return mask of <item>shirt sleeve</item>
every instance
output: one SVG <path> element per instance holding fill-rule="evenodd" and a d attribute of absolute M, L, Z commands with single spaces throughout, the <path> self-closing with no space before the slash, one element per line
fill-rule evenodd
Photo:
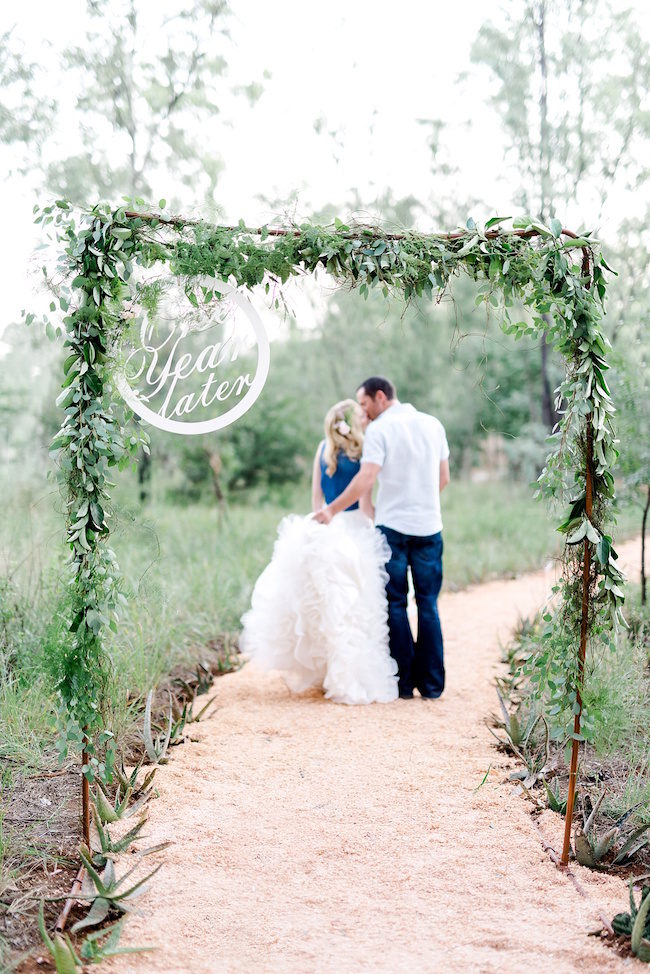
<path fill-rule="evenodd" d="M 364 441 L 361 463 L 372 463 L 383 467 L 385 461 L 386 451 L 384 438 L 378 429 L 373 429 L 373 424 L 370 424 L 366 431 Z"/>

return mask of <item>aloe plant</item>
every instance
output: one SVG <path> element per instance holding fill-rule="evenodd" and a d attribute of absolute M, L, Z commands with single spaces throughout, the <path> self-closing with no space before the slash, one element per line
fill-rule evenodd
<path fill-rule="evenodd" d="M 98 781 L 94 797 L 97 813 L 103 824 L 109 824 L 125 818 L 131 817 L 139 811 L 148 799 L 153 789 L 149 786 L 145 788 L 147 781 L 152 781 L 153 773 L 151 773 L 137 790 L 138 798 L 132 801 L 135 796 L 131 784 L 127 785 L 124 793 L 119 783 L 114 800 L 110 799 L 103 785 Z"/>
<path fill-rule="evenodd" d="M 494 722 L 506 733 L 506 741 L 489 727 L 488 728 L 501 747 L 514 753 L 524 765 L 526 770 L 511 777 L 522 779 L 519 788 L 531 798 L 529 791 L 539 780 L 544 780 L 545 775 L 555 769 L 555 762 L 550 761 L 550 736 L 548 724 L 543 714 L 530 713 L 523 721 L 518 712 L 509 713 L 504 697 L 497 687 L 497 693 L 503 718 L 501 721 L 494 715 Z M 534 731 L 539 722 L 543 724 L 545 731 L 543 750 L 536 748 L 534 753 L 528 749 Z"/>
<path fill-rule="evenodd" d="M 561 798 L 559 788 L 552 787 L 545 781 L 544 783 L 548 801 L 548 805 L 551 810 L 561 815 L 565 815 L 567 806 L 567 798 Z"/>
<path fill-rule="evenodd" d="M 95 926 L 104 921 L 112 909 L 127 913 L 130 908 L 130 900 L 143 891 L 144 884 L 158 872 L 162 865 L 161 863 L 145 877 L 126 890 L 124 887 L 127 880 L 138 867 L 138 863 L 119 879 L 116 878 L 114 862 L 108 857 L 101 876 L 94 866 L 91 853 L 87 846 L 83 845 L 80 848 L 80 855 L 87 872 L 87 877 L 77 898 L 91 901 L 92 905 L 88 915 L 72 927 L 73 933 L 90 926 Z"/>
<path fill-rule="evenodd" d="M 124 921 L 123 918 L 117 922 L 100 930 L 89 933 L 85 938 L 80 948 L 79 954 L 83 960 L 98 963 L 114 956 L 130 953 L 150 951 L 156 949 L 152 947 L 118 947 Z"/>
<path fill-rule="evenodd" d="M 41 900 L 39 909 L 38 924 L 40 933 L 44 943 L 52 957 L 57 974 L 78 974 L 86 962 L 98 963 L 111 957 L 123 954 L 155 950 L 155 947 L 118 947 L 123 925 L 123 919 L 109 926 L 86 935 L 79 949 L 79 954 L 76 953 L 68 935 L 63 938 L 57 933 L 53 940 L 48 934 L 45 926 L 43 901 Z M 76 925 L 73 929 L 79 929 L 79 925 Z"/>
<path fill-rule="evenodd" d="M 522 719 L 519 708 L 514 712 L 510 714 L 503 695 L 497 687 L 496 689 L 503 720 L 493 715 L 494 721 L 497 727 L 505 731 L 508 740 L 504 741 L 492 731 L 493 734 L 502 746 L 514 750 L 519 757 L 527 763 L 521 752 L 528 744 L 535 728 L 540 720 L 544 720 L 543 715 L 532 712 Z"/>
<path fill-rule="evenodd" d="M 137 801 L 149 789 L 156 773 L 156 768 L 151 769 L 145 776 L 142 782 L 138 783 L 138 776 L 144 762 L 144 755 L 138 763 L 128 775 L 124 765 L 124 760 L 121 756 L 119 764 L 115 766 L 114 771 L 117 781 L 117 789 L 118 795 L 123 796 L 130 788 L 132 800 Z"/>
<path fill-rule="evenodd" d="M 100 850 L 92 850 L 92 861 L 95 866 L 103 868 L 110 857 L 117 855 L 126 850 L 138 837 L 147 820 L 147 815 L 143 816 L 133 828 L 118 840 L 113 840 L 101 817 L 94 802 L 91 802 L 91 810 L 100 845 Z"/>
<path fill-rule="evenodd" d="M 650 886 L 642 886 L 638 907 L 635 900 L 634 891 L 634 885 L 649 877 L 647 875 L 630 881 L 629 886 L 630 912 L 617 914 L 612 921 L 612 927 L 618 935 L 630 938 L 633 953 L 643 962 L 650 963 Z"/>
<path fill-rule="evenodd" d="M 192 699 L 184 704 L 181 710 L 175 702 L 173 705 L 173 713 L 174 721 L 171 732 L 170 739 L 170 744 L 179 743 L 183 739 L 186 725 L 200 721 L 213 703 L 216 697 L 211 697 L 198 713 L 194 714 L 194 705 L 197 697 L 192 695 Z"/>
<path fill-rule="evenodd" d="M 48 935 L 44 918 L 44 904 L 42 899 L 39 906 L 38 925 L 42 939 L 53 959 L 57 974 L 78 974 L 78 970 L 83 967 L 83 962 L 75 952 L 71 942 L 67 935 L 63 938 L 57 934 L 52 938 Z"/>
<path fill-rule="evenodd" d="M 146 698 L 144 722 L 143 737 L 147 756 L 153 764 L 161 765 L 167 763 L 169 759 L 166 756 L 171 736 L 173 719 L 172 694 L 168 692 L 170 703 L 168 718 L 168 725 L 166 735 L 161 734 L 157 735 L 154 740 L 152 731 L 151 716 L 151 706 L 153 694 L 153 690 L 150 690 Z"/>
<path fill-rule="evenodd" d="M 632 929 L 631 940 L 631 945 L 633 953 L 644 963 L 650 963 L 650 940 L 645 937 L 644 933 L 646 929 L 650 906 L 650 897 L 646 896 L 645 900 L 641 904 Z"/>
<path fill-rule="evenodd" d="M 174 682 L 182 687 L 188 697 L 191 698 L 207 693 L 214 682 L 214 676 L 210 668 L 205 663 L 197 662 L 195 672 L 195 677 L 190 678 L 191 682 L 178 677 Z"/>
<path fill-rule="evenodd" d="M 584 822 L 583 827 L 577 826 L 574 833 L 574 850 L 577 861 L 582 865 L 594 869 L 608 868 L 629 863 L 636 853 L 649 841 L 645 834 L 650 828 L 650 822 L 644 823 L 627 836 L 620 847 L 616 849 L 616 843 L 620 838 L 624 826 L 638 806 L 629 809 L 608 829 L 601 835 L 594 827 L 595 817 L 607 792 L 603 791 Z M 609 862 L 605 863 L 605 857 L 614 850 L 614 855 Z"/>
<path fill-rule="evenodd" d="M 126 811 L 131 797 L 132 791 L 131 787 L 127 788 L 122 798 L 119 789 L 113 804 L 109 799 L 101 784 L 98 783 L 94 797 L 94 803 L 99 818 L 103 824 L 112 823 L 121 819 Z"/>
<path fill-rule="evenodd" d="M 142 837 L 140 833 L 147 820 L 146 813 L 135 826 L 118 840 L 113 840 L 108 831 L 103 825 L 93 804 L 91 802 L 91 810 L 100 842 L 100 850 L 93 850 L 92 859 L 94 865 L 99 868 L 103 868 L 106 864 L 107 860 L 127 850 L 130 845 L 137 839 Z M 139 857 L 143 857 L 167 848 L 172 842 L 167 841 L 138 852 Z"/>

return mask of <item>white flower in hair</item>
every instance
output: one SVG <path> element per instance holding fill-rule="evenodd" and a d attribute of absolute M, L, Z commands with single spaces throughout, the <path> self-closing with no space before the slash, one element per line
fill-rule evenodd
<path fill-rule="evenodd" d="M 341 435 L 346 436 L 351 432 L 351 427 L 345 420 L 341 420 L 336 423 L 334 428 L 338 431 Z"/>

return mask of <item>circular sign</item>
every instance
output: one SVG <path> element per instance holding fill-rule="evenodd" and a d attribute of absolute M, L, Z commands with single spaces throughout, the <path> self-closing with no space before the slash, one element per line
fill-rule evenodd
<path fill-rule="evenodd" d="M 197 315 L 203 314 L 203 319 L 198 325 L 189 323 L 183 315 L 167 317 L 168 327 L 166 335 L 145 315 L 141 321 L 139 345 L 134 344 L 115 380 L 117 388 L 128 405 L 141 419 L 165 431 L 186 435 L 209 433 L 226 427 L 246 413 L 259 397 L 267 378 L 270 360 L 269 342 L 262 321 L 248 299 L 230 285 L 214 278 L 204 277 L 196 280 L 203 294 L 203 305 L 193 295 L 190 299 Z M 249 365 L 254 348 L 258 353 L 255 369 Z M 205 419 L 206 412 L 218 413 Z M 201 419 L 192 418 L 192 414 L 199 415 Z"/>

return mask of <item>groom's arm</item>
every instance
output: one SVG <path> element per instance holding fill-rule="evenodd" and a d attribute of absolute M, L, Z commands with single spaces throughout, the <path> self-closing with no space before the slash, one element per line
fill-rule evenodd
<path fill-rule="evenodd" d="M 440 492 L 449 484 L 450 480 L 450 476 L 449 463 L 448 459 L 446 459 L 441 461 L 440 465 L 440 469 L 439 490 Z"/>
<path fill-rule="evenodd" d="M 315 520 L 327 525 L 337 513 L 345 510 L 360 499 L 365 493 L 371 490 L 381 469 L 380 464 L 368 463 L 362 463 L 358 473 L 343 492 L 331 503 L 322 508 L 315 516 Z"/>

